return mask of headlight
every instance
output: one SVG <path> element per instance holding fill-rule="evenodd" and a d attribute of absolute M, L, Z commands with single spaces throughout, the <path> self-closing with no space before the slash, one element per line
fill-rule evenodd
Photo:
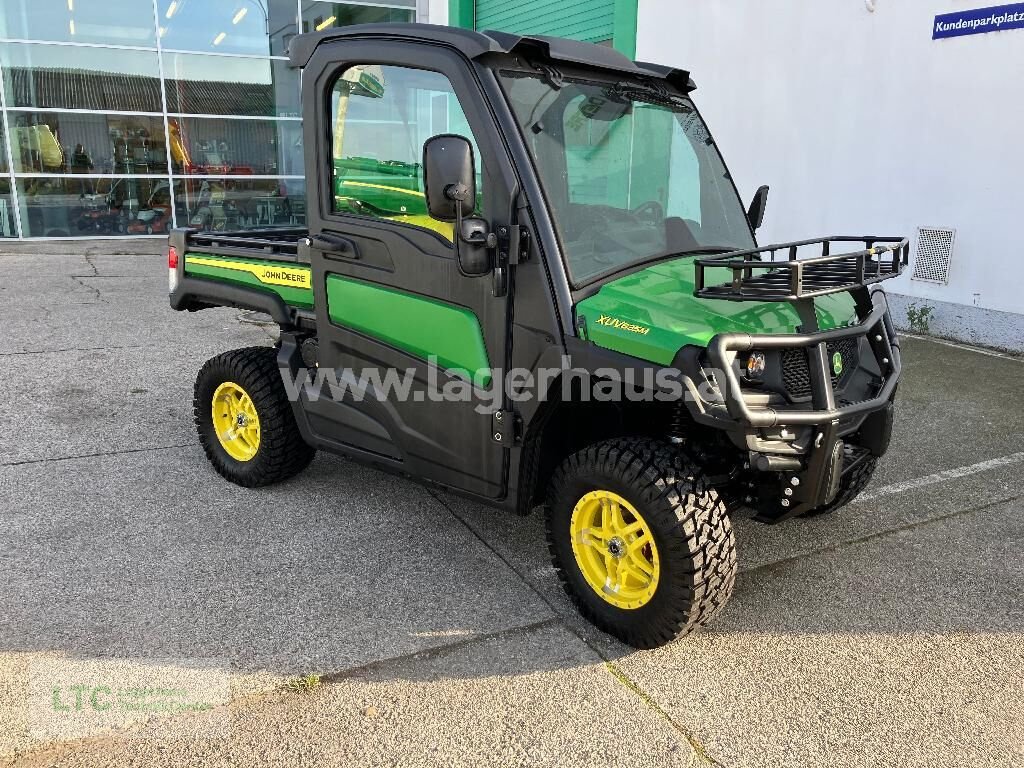
<path fill-rule="evenodd" d="M 760 380 L 763 376 L 766 366 L 766 358 L 763 352 L 754 351 L 749 353 L 744 364 L 744 374 L 747 379 L 754 380 Z"/>

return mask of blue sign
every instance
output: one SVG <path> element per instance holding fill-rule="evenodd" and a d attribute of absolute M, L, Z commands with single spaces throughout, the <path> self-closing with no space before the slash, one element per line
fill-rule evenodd
<path fill-rule="evenodd" d="M 932 39 L 936 39 L 993 32 L 1012 29 L 1024 28 L 1024 2 L 956 12 L 935 16 Z"/>

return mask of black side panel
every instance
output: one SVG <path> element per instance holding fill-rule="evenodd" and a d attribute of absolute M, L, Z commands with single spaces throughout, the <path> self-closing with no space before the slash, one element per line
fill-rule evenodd
<path fill-rule="evenodd" d="M 185 277 L 180 279 L 177 287 L 170 296 L 171 309 L 192 311 L 213 307 L 226 306 L 268 313 L 282 328 L 292 327 L 294 320 L 291 313 L 281 298 L 275 294 L 193 277 Z"/>

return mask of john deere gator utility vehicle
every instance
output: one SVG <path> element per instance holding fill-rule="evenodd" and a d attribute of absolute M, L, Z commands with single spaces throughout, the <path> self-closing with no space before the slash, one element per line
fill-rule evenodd
<path fill-rule="evenodd" d="M 169 236 L 170 302 L 178 311 L 227 306 L 266 312 L 281 327 L 278 345 L 229 351 L 208 361 L 197 377 L 194 406 L 200 441 L 217 472 L 244 487 L 286 481 L 307 466 L 317 448 L 337 453 L 522 515 L 543 506 L 551 557 L 567 592 L 586 616 L 604 630 L 639 648 L 660 645 L 709 621 L 726 604 L 733 587 L 737 556 L 730 516 L 749 513 L 768 523 L 836 510 L 862 491 L 889 442 L 902 360 L 883 292 L 870 286 L 901 273 L 908 258 L 907 240 L 897 237 L 832 237 L 759 247 L 753 236 L 763 217 L 767 187 L 744 210 L 722 156 L 692 100 L 695 85 L 687 71 L 629 60 L 610 48 L 560 39 L 417 25 L 352 26 L 294 38 L 289 57 L 302 74 L 308 228 L 206 234 L 183 228 Z M 296 384 L 330 371 L 345 385 L 339 395 Z M 405 371 L 408 387 L 388 387 L 388 374 Z"/>

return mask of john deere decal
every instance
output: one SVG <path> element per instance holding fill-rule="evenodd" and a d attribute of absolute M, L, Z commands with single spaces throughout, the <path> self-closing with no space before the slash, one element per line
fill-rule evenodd
<path fill-rule="evenodd" d="M 307 290 L 312 288 L 311 277 L 311 271 L 307 268 L 300 268 L 284 266 L 273 264 L 264 264 L 213 258 L 186 256 L 186 266 L 204 266 L 246 272 L 253 275 L 262 283 L 270 285 L 287 286 Z"/>

